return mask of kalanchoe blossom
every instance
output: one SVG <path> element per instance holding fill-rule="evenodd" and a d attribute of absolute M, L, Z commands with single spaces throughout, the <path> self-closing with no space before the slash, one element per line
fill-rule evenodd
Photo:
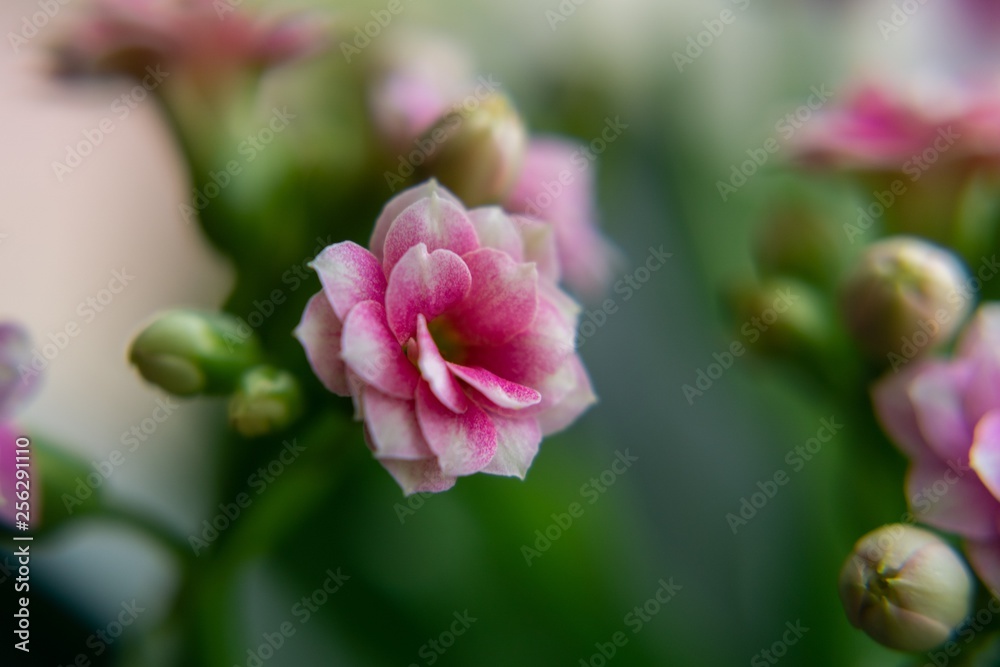
<path fill-rule="evenodd" d="M 377 222 L 367 250 L 349 241 L 328 246 L 313 262 L 324 289 L 310 300 L 296 333 L 318 377 L 332 393 L 353 397 L 370 449 L 406 493 L 444 491 L 460 477 L 478 472 L 524 478 L 543 437 L 567 427 L 595 400 L 588 377 L 573 346 L 579 307 L 554 284 L 559 275 L 551 244 L 532 221 L 512 219 L 497 208 L 467 209 L 450 193 L 432 181 L 401 193 L 387 204 Z"/>
<path fill-rule="evenodd" d="M 582 144 L 555 137 L 540 137 L 530 141 L 519 178 L 504 205 L 507 210 L 551 223 L 553 227 L 566 283 L 575 292 L 584 297 L 596 298 L 605 293 L 620 255 L 598 229 L 594 190 L 593 162 Z"/>
<path fill-rule="evenodd" d="M 61 66 L 71 72 L 108 71 L 144 76 L 147 68 L 181 69 L 195 77 L 210 81 L 233 70 L 263 68 L 320 51 L 327 46 L 326 28 L 300 15 L 279 20 L 257 20 L 235 9 L 234 4 L 212 0 L 98 0 L 84 19 L 75 25 L 59 52 Z"/>
<path fill-rule="evenodd" d="M 964 536 L 970 561 L 977 573 L 996 595 L 1000 590 L 1000 408 L 1000 304 L 992 303 L 981 307 L 959 341 L 954 358 L 950 361 L 928 360 L 912 366 L 898 374 L 890 374 L 873 388 L 873 396 L 876 410 L 882 425 L 897 445 L 911 460 L 906 493 L 914 513 L 922 522 Z"/>

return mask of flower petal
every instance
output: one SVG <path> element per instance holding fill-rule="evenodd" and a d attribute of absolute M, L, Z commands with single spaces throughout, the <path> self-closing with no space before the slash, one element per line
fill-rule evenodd
<path fill-rule="evenodd" d="M 481 472 L 497 475 L 518 477 L 523 480 L 538 451 L 542 436 L 541 430 L 536 418 L 514 419 L 492 414 L 490 418 L 497 432 L 497 450 L 492 460 Z"/>
<path fill-rule="evenodd" d="M 1000 394 L 997 390 L 1000 385 L 1000 304 L 988 304 L 981 307 L 964 331 L 958 346 L 958 356 L 971 364 L 971 372 L 964 398 L 966 417 L 970 424 L 974 424 L 988 412 L 994 409 L 1000 408 Z"/>
<path fill-rule="evenodd" d="M 506 380 L 483 368 L 463 366 L 449 362 L 447 366 L 455 376 L 467 383 L 478 391 L 497 407 L 515 410 L 537 404 L 541 399 L 539 392 L 534 389 Z"/>
<path fill-rule="evenodd" d="M 32 365 L 32 355 L 31 340 L 27 331 L 19 324 L 9 323 L 0 323 L 0 420 L 8 418 L 20 409 L 37 390 L 40 385 L 41 372 Z"/>
<path fill-rule="evenodd" d="M 418 366 L 422 377 L 427 383 L 434 394 L 442 404 L 454 413 L 464 413 L 467 408 L 468 402 L 461 389 L 449 369 L 449 365 L 442 357 L 428 329 L 426 320 L 422 314 L 417 316 L 418 320 L 417 333 L 417 343 L 419 351 Z"/>
<path fill-rule="evenodd" d="M 559 282 L 561 275 L 561 267 L 557 241 L 553 225 L 521 216 L 512 216 L 513 221 L 519 229 L 523 240 L 524 256 L 524 261 L 535 263 L 541 277 L 554 282 Z"/>
<path fill-rule="evenodd" d="M 917 422 L 926 442 L 941 459 L 957 459 L 966 460 L 973 437 L 970 426 L 966 421 L 962 401 L 971 369 L 967 364 L 958 362 L 949 364 L 931 362 L 923 366 L 920 372 L 909 385 L 908 392 L 914 408 Z"/>
<path fill-rule="evenodd" d="M 368 386 L 363 389 L 363 398 L 366 432 L 376 458 L 387 458 L 413 460 L 434 457 L 420 430 L 416 416 L 415 401 L 390 397 Z"/>
<path fill-rule="evenodd" d="M 966 541 L 966 550 L 969 562 L 979 577 L 986 585 L 992 595 L 1000 597 L 1000 541 L 996 540 L 986 541 L 971 541 Z"/>
<path fill-rule="evenodd" d="M 460 336 L 472 345 L 499 345 L 507 342 L 532 325 L 538 306 L 538 276 L 536 267 L 532 264 L 517 263 L 507 255 L 495 249 L 483 248 L 463 256 L 472 276 L 471 288 L 465 300 L 446 315 Z"/>
<path fill-rule="evenodd" d="M 912 459 L 919 459 L 934 456 L 919 425 L 914 405 L 908 390 L 910 385 L 919 374 L 928 362 L 918 362 L 897 373 L 888 373 L 873 385 L 871 395 L 876 415 L 883 429 L 903 452 Z"/>
<path fill-rule="evenodd" d="M 489 417 L 481 408 L 470 402 L 464 414 L 455 414 L 439 402 L 426 382 L 420 382 L 416 396 L 418 422 L 426 440 L 437 457 L 442 471 L 447 475 L 462 476 L 480 471 L 492 460 L 497 448 L 497 432 Z"/>
<path fill-rule="evenodd" d="M 379 459 L 379 461 L 401 487 L 405 495 L 423 492 L 435 493 L 445 491 L 453 487 L 456 480 L 455 476 L 448 475 L 443 472 L 434 458 L 413 461 L 396 459 Z"/>
<path fill-rule="evenodd" d="M 517 262 L 524 262 L 524 248 L 525 244 L 518 226 L 500 207 L 488 206 L 474 209 L 468 212 L 469 218 L 475 228 L 481 246 L 495 249 L 505 253 Z"/>
<path fill-rule="evenodd" d="M 349 311 L 358 303 L 369 300 L 383 302 L 386 289 L 386 279 L 378 260 L 367 250 L 352 242 L 346 241 L 328 246 L 309 264 L 318 274 L 326 294 L 337 316 L 341 321 L 345 320 Z"/>
<path fill-rule="evenodd" d="M 597 402 L 597 398 L 594 392 L 587 372 L 578 356 L 574 355 L 566 361 L 574 380 L 571 390 L 546 410 L 538 414 L 538 419 L 543 434 L 547 436 L 560 431 L 566 428 L 577 420 L 588 408 Z"/>
<path fill-rule="evenodd" d="M 461 256 L 480 247 L 475 230 L 461 205 L 432 191 L 430 195 L 415 202 L 402 211 L 395 219 L 387 233 L 383 250 L 383 268 L 386 275 L 390 275 L 396 263 L 416 244 L 425 243 L 429 251 L 445 248 Z"/>
<path fill-rule="evenodd" d="M 932 456 L 913 463 L 907 477 L 907 491 L 912 510 L 919 520 L 932 526 L 976 540 L 996 539 L 998 535 L 997 521 L 1000 505 L 989 491 L 971 471 L 961 469 L 965 466 L 953 462 L 952 468 Z"/>
<path fill-rule="evenodd" d="M 978 475 L 983 484 L 990 490 L 994 497 L 1000 499 L 1000 409 L 987 413 L 975 427 L 973 444 L 969 452 L 969 464 Z"/>
<path fill-rule="evenodd" d="M 406 399 L 412 399 L 419 377 L 417 371 L 409 361 L 387 325 L 383 306 L 375 301 L 366 301 L 354 306 L 344 323 L 341 354 L 348 367 L 366 383 L 391 396 Z"/>
<path fill-rule="evenodd" d="M 432 179 L 422 184 L 405 190 L 391 200 L 386 204 L 377 220 L 369 243 L 369 247 L 374 256 L 380 261 L 384 259 L 383 252 L 386 238 L 393 223 L 402 212 L 413 204 L 434 194 L 457 205 L 461 205 L 459 199 L 435 180 Z"/>
<path fill-rule="evenodd" d="M 325 294 L 321 291 L 310 298 L 299 325 L 294 331 L 294 335 L 301 343 L 311 366 L 319 379 L 328 390 L 340 396 L 347 396 L 349 392 L 345 364 L 341 357 L 342 322 L 336 316 Z"/>
<path fill-rule="evenodd" d="M 392 270 L 386 291 L 385 304 L 388 323 L 401 345 L 416 334 L 417 314 L 424 314 L 430 321 L 464 299 L 470 290 L 472 278 L 469 269 L 461 258 L 451 251 L 440 249 L 429 253 L 425 244 L 419 243 L 407 251 Z"/>

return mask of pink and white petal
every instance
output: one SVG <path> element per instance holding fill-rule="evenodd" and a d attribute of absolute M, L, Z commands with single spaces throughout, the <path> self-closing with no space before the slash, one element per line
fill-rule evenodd
<path fill-rule="evenodd" d="M 449 369 L 449 365 L 442 357 L 428 329 L 426 320 L 422 314 L 417 316 L 418 320 L 417 332 L 418 358 L 418 365 L 422 377 L 427 383 L 433 393 L 443 405 L 453 412 L 458 414 L 466 412 L 468 405 L 468 401 Z"/>
<path fill-rule="evenodd" d="M 572 389 L 557 402 L 546 410 L 538 414 L 538 418 L 543 434 L 547 436 L 563 430 L 573 423 L 591 406 L 597 402 L 597 398 L 594 392 L 587 372 L 578 356 L 575 355 L 566 361 L 573 373 L 574 381 Z"/>
<path fill-rule="evenodd" d="M 966 542 L 965 547 L 969 562 L 973 569 L 989 590 L 993 596 L 1000 596 L 1000 539 L 984 541 L 970 540 Z"/>
<path fill-rule="evenodd" d="M 518 225 L 499 207 L 493 206 L 475 208 L 468 213 L 470 220 L 475 228 L 481 247 L 492 248 L 505 253 L 518 262 L 525 262 L 524 251 L 525 243 Z"/>
<path fill-rule="evenodd" d="M 913 403 L 909 393 L 909 386 L 925 367 L 926 362 L 918 362 L 898 373 L 888 373 L 874 384 L 871 390 L 871 394 L 876 416 L 882 427 L 894 444 L 912 459 L 921 459 L 934 456 L 921 430 Z"/>
<path fill-rule="evenodd" d="M 463 256 L 472 276 L 471 288 L 465 300 L 447 314 L 456 332 L 470 345 L 502 345 L 529 328 L 534 320 L 538 307 L 538 272 L 533 264 L 517 263 L 509 256 L 495 249 L 483 248 Z"/>
<path fill-rule="evenodd" d="M 969 453 L 969 464 L 978 475 L 983 484 L 990 490 L 994 497 L 1000 499 L 1000 409 L 987 413 L 975 427 L 973 443 Z"/>
<path fill-rule="evenodd" d="M 524 261 L 536 263 L 540 277 L 555 283 L 559 282 L 561 275 L 561 269 L 556 238 L 553 226 L 548 223 L 535 220 L 525 217 L 516 215 L 510 217 L 519 229 L 523 240 L 524 256 Z"/>
<path fill-rule="evenodd" d="M 948 364 L 932 362 L 927 364 L 908 386 L 908 393 L 913 405 L 917 421 L 925 441 L 941 459 L 967 459 L 972 441 L 972 428 L 966 421 L 962 398 L 968 382 L 970 368 L 967 364 L 957 363 Z"/>
<path fill-rule="evenodd" d="M 541 298 L 535 319 L 529 329 L 500 346 L 475 346 L 468 348 L 465 360 L 467 366 L 478 366 L 517 383 L 537 389 L 542 393 L 543 401 L 547 400 L 548 394 L 543 387 L 552 375 L 558 373 L 567 357 L 574 353 L 574 330 L 568 326 L 561 312 L 551 303 Z"/>
<path fill-rule="evenodd" d="M 434 194 L 457 205 L 461 206 L 460 200 L 453 194 L 435 180 L 431 180 L 403 191 L 386 204 L 376 222 L 369 244 L 369 248 L 376 258 L 382 261 L 385 241 L 392 224 L 401 213 L 416 202 L 429 197 Z"/>
<path fill-rule="evenodd" d="M 349 390 L 345 364 L 341 357 L 341 346 L 342 324 L 334 312 L 323 291 L 312 296 L 304 311 L 300 323 L 293 332 L 303 347 L 313 371 L 328 390 L 340 396 L 348 396 Z"/>
<path fill-rule="evenodd" d="M 431 320 L 460 302 L 466 297 L 471 287 L 472 276 L 463 259 L 449 250 L 441 249 L 429 252 L 425 244 L 419 243 L 408 250 L 397 263 L 390 274 L 385 300 L 388 324 L 401 344 L 415 335 L 417 326 L 417 315 L 422 314 Z"/>
<path fill-rule="evenodd" d="M 384 300 L 386 288 L 386 279 L 379 262 L 369 251 L 352 242 L 346 241 L 326 247 L 309 265 L 317 271 L 325 293 L 338 318 L 343 322 L 353 306 L 360 302 L 370 300 L 380 302 Z"/>
<path fill-rule="evenodd" d="M 997 522 L 1000 505 L 975 474 L 956 465 L 954 469 L 933 457 L 914 462 L 907 475 L 906 486 L 911 509 L 919 520 L 935 527 L 975 540 L 989 540 L 998 537 Z"/>
<path fill-rule="evenodd" d="M 341 355 L 348 367 L 366 383 L 391 396 L 404 399 L 413 399 L 419 376 L 416 369 L 409 361 L 387 325 L 383 305 L 373 301 L 365 301 L 355 306 L 348 315 L 343 327 Z"/>
<path fill-rule="evenodd" d="M 383 268 L 386 275 L 390 275 L 397 262 L 415 245 L 424 243 L 430 251 L 445 249 L 462 256 L 480 247 L 474 228 L 461 204 L 443 197 L 435 191 L 431 194 L 411 204 L 398 215 L 387 232 L 383 250 Z"/>
<path fill-rule="evenodd" d="M 497 432 L 487 413 L 470 401 L 464 414 L 456 414 L 443 405 L 434 395 L 426 382 L 420 382 L 416 395 L 417 417 L 425 439 L 436 456 L 443 472 L 448 475 L 460 476 L 472 474 L 481 470 L 492 460 L 497 448 Z"/>
<path fill-rule="evenodd" d="M 411 400 L 404 400 L 385 395 L 369 386 L 362 391 L 366 430 L 374 453 L 377 458 L 384 458 L 414 460 L 432 458 L 433 454 L 423 437 L 417 421 L 415 402 Z"/>
<path fill-rule="evenodd" d="M 434 458 L 413 461 L 407 460 L 385 458 L 378 460 L 400 486 L 406 496 L 416 493 L 436 493 L 445 491 L 453 487 L 456 481 L 456 477 L 444 473 Z"/>
<path fill-rule="evenodd" d="M 517 419 L 491 414 L 490 417 L 497 431 L 497 449 L 492 461 L 481 471 L 488 474 L 517 477 L 524 479 L 539 449 L 542 433 L 537 420 L 533 418 Z"/>
<path fill-rule="evenodd" d="M 536 390 L 526 386 L 506 380 L 483 368 L 464 366 L 448 362 L 448 367 L 455 376 L 468 384 L 479 392 L 496 407 L 513 410 L 517 410 L 537 404 L 541 401 L 541 394 Z"/>
<path fill-rule="evenodd" d="M 966 418 L 974 425 L 985 413 L 1000 407 L 1000 392 L 996 391 L 1000 384 L 1000 304 L 988 304 L 980 307 L 963 334 L 958 346 L 958 356 L 973 366 L 965 398 Z"/>

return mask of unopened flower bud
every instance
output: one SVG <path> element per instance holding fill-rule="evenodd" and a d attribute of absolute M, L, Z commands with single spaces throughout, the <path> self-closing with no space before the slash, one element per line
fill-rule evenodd
<path fill-rule="evenodd" d="M 824 307 L 822 298 L 813 287 L 801 281 L 789 279 L 774 279 L 736 289 L 730 295 L 730 301 L 741 342 L 758 353 L 786 358 L 804 356 L 814 356 L 826 346 L 831 328 L 827 311 Z"/>
<path fill-rule="evenodd" d="M 917 357 L 951 338 L 970 312 L 972 299 L 965 292 L 963 286 L 969 275 L 960 259 L 948 250 L 918 238 L 909 236 L 894 236 L 867 247 L 843 283 L 840 302 L 841 311 L 849 332 L 865 353 L 874 360 L 884 360 L 895 366 L 894 357 L 901 355 L 907 360 Z"/>
<path fill-rule="evenodd" d="M 800 206 L 781 210 L 772 214 L 763 224 L 757 236 L 754 247 L 754 257 L 757 268 L 762 274 L 772 276 L 789 276 L 801 279 L 815 285 L 826 286 L 833 276 L 837 275 L 843 254 L 840 239 L 827 222 L 808 208 Z"/>
<path fill-rule="evenodd" d="M 418 141 L 418 146 L 427 147 L 429 155 L 424 168 L 470 207 L 500 203 L 512 189 L 520 170 L 527 144 L 527 133 L 520 116 L 502 94 L 493 94 L 481 100 L 471 97 L 438 120 Z"/>
<path fill-rule="evenodd" d="M 302 397 L 299 385 L 295 377 L 286 371 L 267 366 L 258 366 L 246 372 L 240 380 L 238 389 L 233 395 L 229 404 L 229 418 L 233 428 L 246 437 L 258 437 L 282 429 L 295 421 L 302 413 Z"/>
<path fill-rule="evenodd" d="M 250 368 L 260 363 L 261 354 L 256 338 L 248 325 L 228 314 L 178 310 L 162 314 L 134 340 L 131 347 L 130 358 L 145 379 L 176 395 L 185 396 L 200 394 L 229 394 L 234 390 L 241 375 Z"/>
<path fill-rule="evenodd" d="M 849 621 L 878 642 L 890 648 L 906 651 L 925 651 L 936 647 L 947 639 L 970 611 L 973 582 L 964 562 L 951 546 L 929 531 L 901 524 L 895 524 L 882 527 L 862 537 L 843 567 L 840 576 L 840 596 Z"/>

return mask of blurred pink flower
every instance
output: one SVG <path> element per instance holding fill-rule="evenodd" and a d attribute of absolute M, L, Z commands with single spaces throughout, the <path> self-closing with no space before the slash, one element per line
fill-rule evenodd
<path fill-rule="evenodd" d="M 1000 591 L 1000 459 L 1000 304 L 993 303 L 982 306 L 961 337 L 951 361 L 931 360 L 923 361 L 898 374 L 888 376 L 874 386 L 873 395 L 876 412 L 884 428 L 898 446 L 912 460 L 907 480 L 907 495 L 911 509 L 918 519 L 932 526 L 958 534 L 966 539 L 966 548 L 974 569 L 994 593 Z"/>
<path fill-rule="evenodd" d="M 618 251 L 599 231 L 595 206 L 593 160 L 583 144 L 555 137 L 540 137 L 530 141 L 521 172 L 512 192 L 504 204 L 507 210 L 550 223 L 553 227 L 563 274 L 567 285 L 580 296 L 594 300 L 604 294 L 611 282 L 612 274 L 619 257 Z"/>
<path fill-rule="evenodd" d="M 549 245 L 540 241 L 531 222 L 512 219 L 496 207 L 468 210 L 450 193 L 432 181 L 401 193 L 387 204 L 377 222 L 367 250 L 349 241 L 328 246 L 313 262 L 324 289 L 310 300 L 296 333 L 316 374 L 331 392 L 353 398 L 371 450 L 406 493 L 446 491 L 460 477 L 478 472 L 524 478 L 543 436 L 565 428 L 596 400 L 585 370 L 573 346 L 579 307 L 554 285 L 558 274 Z"/>
<path fill-rule="evenodd" d="M 0 523 L 10 527 L 15 525 L 16 460 L 16 440 L 20 436 L 9 419 L 38 388 L 38 372 L 22 372 L 30 368 L 31 356 L 30 341 L 27 333 L 19 326 L 9 323 L 0 323 Z M 39 510 L 36 503 L 33 508 L 33 524 Z M 32 498 L 38 498 L 37 491 L 32 490 Z M 37 488 L 37 484 L 33 479 L 32 486 Z"/>
<path fill-rule="evenodd" d="M 310 21 L 304 16 L 292 16 L 279 20 L 259 20 L 235 9 L 239 3 L 222 0 L 97 0 L 89 12 L 74 25 L 59 49 L 60 64 L 70 71 L 113 71 L 142 76 L 147 68 L 181 69 L 198 79 L 212 80 L 215 75 L 242 69 L 263 68 L 319 51 L 327 46 L 327 26 Z"/>

